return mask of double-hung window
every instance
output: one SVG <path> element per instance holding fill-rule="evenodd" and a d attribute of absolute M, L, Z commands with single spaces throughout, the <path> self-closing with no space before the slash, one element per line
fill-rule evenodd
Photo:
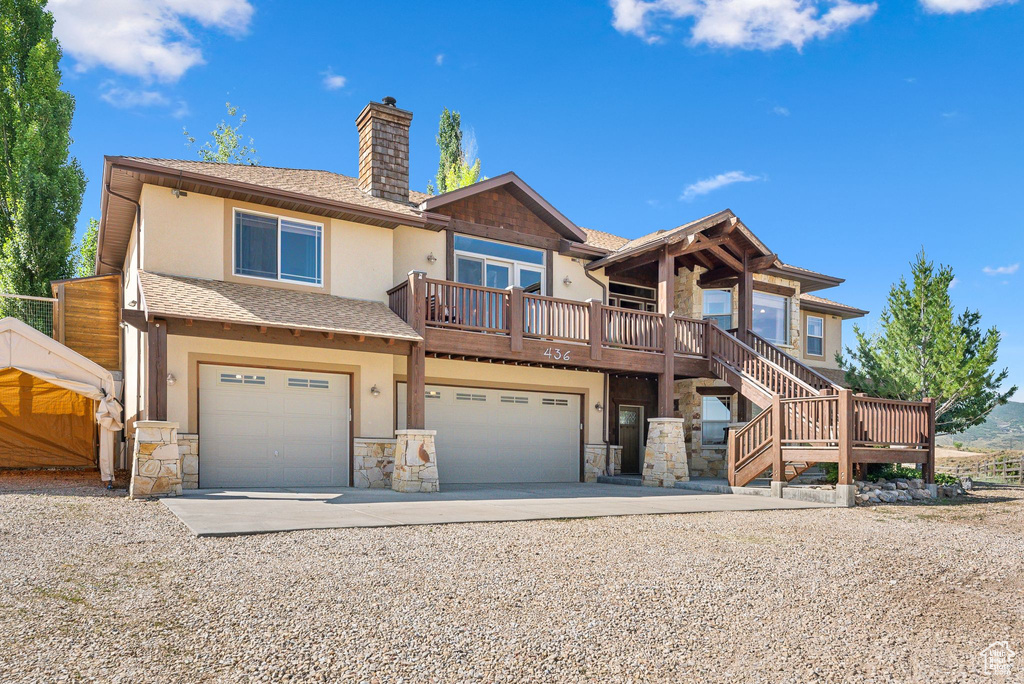
<path fill-rule="evenodd" d="M 732 328 L 732 295 L 731 290 L 712 290 L 703 290 L 703 306 L 702 311 L 704 320 L 714 320 L 720 328 L 727 330 Z"/>
<path fill-rule="evenodd" d="M 755 333 L 770 342 L 777 344 L 789 344 L 789 307 L 790 301 L 788 297 L 755 291 L 753 297 L 753 307 L 752 326 Z"/>
<path fill-rule="evenodd" d="M 808 315 L 806 321 L 806 354 L 812 356 L 824 356 L 824 322 L 822 317 Z"/>
<path fill-rule="evenodd" d="M 545 274 L 545 252 L 542 250 L 461 235 L 455 235 L 454 240 L 456 282 L 471 285 L 480 285 L 493 288 L 504 289 L 514 285 L 520 287 L 529 292 L 539 293 L 543 291 Z"/>
<path fill-rule="evenodd" d="M 703 445 L 714 446 L 726 445 L 727 441 L 728 427 L 731 421 L 731 397 L 725 396 L 703 396 L 702 403 L 701 440 Z"/>
<path fill-rule="evenodd" d="M 240 211 L 234 213 L 233 270 L 234 275 L 313 285 L 323 285 L 323 225 L 294 219 Z"/>

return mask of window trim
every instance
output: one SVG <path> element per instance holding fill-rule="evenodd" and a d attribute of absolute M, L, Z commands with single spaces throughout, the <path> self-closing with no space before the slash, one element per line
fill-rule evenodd
<path fill-rule="evenodd" d="M 509 267 L 510 273 L 510 284 L 508 288 L 519 287 L 520 270 L 524 269 L 533 272 L 539 272 L 540 277 L 539 292 L 546 292 L 547 280 L 548 252 L 545 250 L 509 242 L 479 237 L 471 235 L 465 235 L 471 239 L 502 245 L 507 245 L 519 248 L 532 250 L 541 254 L 542 263 L 538 264 L 492 256 L 480 253 L 454 248 L 452 253 L 454 281 L 459 282 L 458 263 L 460 257 L 472 259 L 481 263 L 482 284 L 477 286 L 487 287 L 486 282 L 487 278 L 486 273 L 487 265 L 492 263 Z"/>
<path fill-rule="evenodd" d="M 231 260 L 230 273 L 232 277 L 301 286 L 319 289 L 325 289 L 327 280 L 326 265 L 327 240 L 326 235 L 326 224 L 295 217 L 232 206 L 231 217 L 230 240 Z M 277 278 L 250 275 L 237 272 L 237 216 L 241 213 L 274 218 L 277 222 Z M 311 282 L 281 277 L 281 224 L 282 220 L 319 228 L 319 282 Z"/>
<path fill-rule="evenodd" d="M 823 316 L 807 314 L 805 322 L 805 334 L 806 338 L 804 351 L 805 355 L 817 358 L 825 358 L 825 320 Z M 812 337 L 821 340 L 821 354 L 814 354 L 809 351 L 809 346 L 807 343 Z M 813 317 L 821 322 L 821 336 L 810 335 L 810 321 Z"/>
<path fill-rule="evenodd" d="M 704 440 L 704 433 L 705 417 L 704 402 L 709 399 L 717 399 L 727 403 L 730 417 L 728 422 L 732 423 L 732 417 L 735 399 L 734 395 L 701 395 L 701 417 L 700 442 L 702 448 L 717 449 L 725 449 L 728 445 L 728 432 L 726 435 L 726 441 L 722 443 L 706 443 Z M 710 421 L 716 423 L 722 421 Z"/>

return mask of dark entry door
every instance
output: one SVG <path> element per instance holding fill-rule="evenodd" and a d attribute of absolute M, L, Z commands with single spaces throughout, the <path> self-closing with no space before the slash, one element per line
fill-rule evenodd
<path fill-rule="evenodd" d="M 629 474 L 640 473 L 642 465 L 641 458 L 641 446 L 643 430 L 643 408 L 639 406 L 620 406 L 618 417 L 618 431 L 620 443 L 622 447 L 621 472 Z"/>

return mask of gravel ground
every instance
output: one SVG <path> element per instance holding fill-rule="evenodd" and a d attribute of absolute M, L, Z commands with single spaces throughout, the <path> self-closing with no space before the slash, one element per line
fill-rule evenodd
<path fill-rule="evenodd" d="M 1004 639 L 1024 654 L 1024 490 L 979 490 L 959 504 L 627 517 L 577 520 L 302 532 L 221 539 L 194 539 L 161 503 L 130 502 L 72 474 L 53 477 L 0 476 L 0 681 L 80 681 L 699 681 L 805 682 L 812 681 L 985 681 L 978 652 L 991 642 Z M 1010 680 L 1024 672 L 1021 654 Z"/>

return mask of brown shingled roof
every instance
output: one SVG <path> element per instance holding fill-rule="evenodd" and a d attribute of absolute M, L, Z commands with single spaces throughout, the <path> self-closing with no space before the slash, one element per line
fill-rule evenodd
<path fill-rule="evenodd" d="M 410 191 L 410 201 L 406 203 L 371 196 L 359 189 L 357 178 L 322 170 L 285 168 L 187 160 L 134 157 L 120 157 L 125 160 L 148 163 L 173 170 L 201 174 L 229 181 L 245 183 L 283 191 L 297 193 L 320 199 L 343 202 L 416 217 L 422 214 L 416 207 L 429 196 L 424 193 Z"/>
<path fill-rule="evenodd" d="M 350 299 L 327 294 L 300 292 L 263 286 L 143 272 L 138 273 L 147 315 L 316 331 L 408 340 L 422 340 L 413 329 L 381 302 Z"/>
<path fill-rule="evenodd" d="M 804 308 L 815 308 L 815 305 L 822 308 L 838 314 L 845 314 L 852 318 L 866 315 L 870 312 L 818 296 L 806 293 L 801 293 L 800 297 L 800 301 L 811 306 Z"/>
<path fill-rule="evenodd" d="M 625 238 L 603 231 L 582 227 L 581 228 L 586 233 L 587 239 L 585 244 L 611 251 L 615 251 L 630 241 Z"/>

